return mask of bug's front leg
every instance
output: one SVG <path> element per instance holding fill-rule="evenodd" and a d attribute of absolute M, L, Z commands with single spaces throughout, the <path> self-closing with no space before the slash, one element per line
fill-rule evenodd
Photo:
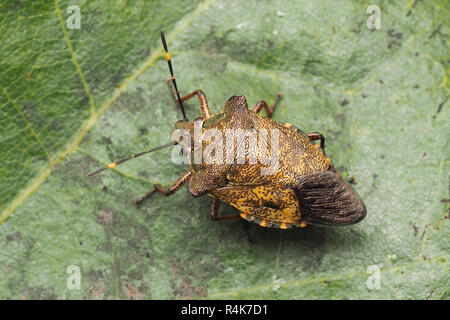
<path fill-rule="evenodd" d="M 149 190 L 144 196 L 135 200 L 134 203 L 137 208 L 139 208 L 140 204 L 145 200 L 150 197 L 156 192 L 158 192 L 164 195 L 164 196 L 168 196 L 173 194 L 181 188 L 185 183 L 189 181 L 192 175 L 192 170 L 189 170 L 182 175 L 166 190 L 159 184 L 155 184 L 153 189 Z"/>
<path fill-rule="evenodd" d="M 268 118 L 272 118 L 271 117 L 275 109 L 282 97 L 280 94 L 277 94 L 275 98 L 275 101 L 271 107 L 268 106 L 267 103 L 263 100 L 260 101 L 256 103 L 257 104 L 253 107 L 253 111 L 256 113 L 258 113 L 264 108 L 265 111 Z"/>
<path fill-rule="evenodd" d="M 208 104 L 206 96 L 202 90 L 196 90 L 180 98 L 183 102 L 188 100 L 196 96 L 198 97 L 199 103 L 201 108 L 202 116 L 204 120 L 211 117 L 211 113 Z M 178 102 L 178 97 L 177 99 L 176 91 L 171 80 L 166 80 L 166 82 L 169 86 L 171 94 L 175 101 L 176 102 Z"/>

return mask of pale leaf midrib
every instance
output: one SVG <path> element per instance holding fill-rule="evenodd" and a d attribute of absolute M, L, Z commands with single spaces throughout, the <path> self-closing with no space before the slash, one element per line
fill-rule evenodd
<path fill-rule="evenodd" d="M 102 104 L 98 110 L 94 110 L 89 118 L 85 120 L 81 128 L 64 150 L 60 152 L 48 161 L 45 166 L 32 182 L 25 187 L 8 205 L 3 211 L 0 216 L 0 225 L 2 225 L 5 221 L 14 211 L 18 207 L 33 193 L 37 190 L 42 183 L 50 176 L 54 167 L 63 160 L 73 151 L 76 150 L 81 142 L 87 134 L 92 126 L 95 125 L 100 116 L 109 109 L 134 80 L 135 80 L 157 60 L 163 53 L 162 44 L 152 51 L 153 52 L 130 77 L 126 78 L 114 92 L 113 96 Z M 207 0 L 199 4 L 196 10 L 187 14 L 185 17 L 181 19 L 181 23 L 177 23 L 174 30 L 168 34 L 167 41 L 170 42 L 191 23 L 191 21 L 210 5 L 211 0 Z M 76 69 L 80 76 L 82 77 L 81 69 Z M 55 0 L 55 4 L 57 5 L 57 0 Z M 64 23 L 62 27 L 64 30 Z"/>
<path fill-rule="evenodd" d="M 80 66 L 76 57 L 76 53 L 74 50 L 67 32 L 59 5 L 58 0 L 54 0 L 55 8 L 65 40 L 67 44 L 68 49 L 70 52 L 72 61 L 78 73 L 84 89 L 88 97 L 90 108 L 91 115 L 96 111 L 95 103 L 88 84 L 85 78 Z"/>

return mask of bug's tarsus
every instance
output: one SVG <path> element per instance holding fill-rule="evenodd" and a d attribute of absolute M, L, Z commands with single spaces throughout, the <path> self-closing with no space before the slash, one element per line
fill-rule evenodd
<path fill-rule="evenodd" d="M 177 87 L 176 81 L 174 75 L 173 70 L 170 53 L 169 54 L 168 49 L 165 37 L 163 31 L 161 31 L 161 38 L 162 42 L 166 55 L 166 59 L 168 63 L 169 69 L 171 76 L 171 80 L 176 93 L 177 101 L 181 109 L 183 115 L 183 119 L 187 121 L 188 120 L 186 116 L 184 108 L 180 94 Z"/>
<path fill-rule="evenodd" d="M 324 153 L 325 153 L 325 138 L 321 133 L 317 132 L 313 132 L 311 133 L 307 133 L 307 135 L 311 141 L 320 140 L 320 146 Z"/>
<path fill-rule="evenodd" d="M 275 100 L 272 106 L 271 107 L 272 114 L 275 110 L 275 108 L 284 97 L 281 94 L 277 93 L 275 97 Z"/>
<path fill-rule="evenodd" d="M 107 166 L 100 168 L 97 169 L 87 174 L 87 176 L 92 176 L 98 173 L 108 169 L 113 168 L 118 165 L 129 160 L 136 158 L 145 154 L 165 148 L 172 146 L 177 144 L 177 142 L 170 142 L 170 143 L 150 149 L 145 151 L 130 155 L 130 156 L 111 163 Z"/>
<path fill-rule="evenodd" d="M 135 200 L 133 202 L 137 209 L 138 208 L 139 208 L 142 202 L 147 199 L 149 198 L 157 191 L 156 188 L 154 188 L 150 190 L 145 194 L 142 197 L 138 198 Z"/>
<path fill-rule="evenodd" d="M 259 113 L 262 109 L 264 109 L 268 118 L 271 118 L 274 112 L 276 107 L 280 101 L 283 97 L 279 94 L 276 94 L 274 103 L 269 107 L 267 103 L 263 100 L 257 102 L 256 104 L 253 108 L 253 110 L 255 113 Z"/>
<path fill-rule="evenodd" d="M 155 184 L 153 188 L 154 189 L 149 190 L 145 195 L 140 198 L 137 199 L 133 202 L 136 207 L 139 208 L 142 202 L 150 197 L 157 192 L 158 192 L 165 196 L 168 196 L 173 194 L 181 188 L 185 183 L 189 181 L 193 172 L 192 170 L 188 170 L 182 175 L 166 190 L 159 184 Z"/>

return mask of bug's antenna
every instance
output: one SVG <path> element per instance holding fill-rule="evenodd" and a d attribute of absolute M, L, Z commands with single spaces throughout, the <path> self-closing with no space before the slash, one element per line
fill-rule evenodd
<path fill-rule="evenodd" d="M 117 165 L 118 165 L 131 159 L 133 159 L 145 154 L 162 149 L 177 144 L 177 142 L 170 142 L 170 143 L 147 150 L 139 153 L 133 154 L 126 158 L 121 159 L 117 161 L 113 162 L 107 166 L 97 169 L 89 173 L 87 176 L 91 176 L 108 169 L 113 168 Z"/>
<path fill-rule="evenodd" d="M 164 34 L 161 30 L 161 38 L 165 52 L 166 52 L 166 57 L 171 75 L 171 80 L 175 89 L 177 97 L 177 100 L 182 111 L 184 120 L 188 120 L 186 116 L 184 108 L 176 83 L 175 77 L 174 77 L 170 54 L 169 54 L 167 45 Z"/>

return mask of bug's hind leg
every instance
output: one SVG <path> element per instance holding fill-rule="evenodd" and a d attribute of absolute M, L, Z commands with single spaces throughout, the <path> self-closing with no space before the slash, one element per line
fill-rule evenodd
<path fill-rule="evenodd" d="M 270 108 L 264 100 L 259 101 L 256 104 L 253 108 L 253 110 L 255 113 L 259 113 L 264 107 L 264 109 L 268 118 L 271 118 L 274 111 L 279 102 L 282 98 L 283 97 L 279 94 L 277 94 L 275 98 L 275 100 L 271 107 Z"/>
<path fill-rule="evenodd" d="M 249 245 L 253 245 L 253 241 L 251 237 L 250 238 L 249 230 L 251 223 L 244 219 L 242 219 L 242 227 L 244 234 L 245 237 Z"/>
<path fill-rule="evenodd" d="M 198 97 L 199 103 L 201 108 L 202 116 L 203 120 L 211 117 L 211 112 L 208 105 L 207 99 L 205 93 L 201 90 L 196 90 L 182 97 L 181 98 L 182 102 L 186 101 L 196 96 Z M 174 100 L 178 103 L 178 99 L 177 96 L 176 91 L 171 80 L 165 80 L 168 85 L 172 96 Z"/>
<path fill-rule="evenodd" d="M 319 140 L 320 140 L 320 146 L 324 153 L 325 153 L 325 138 L 321 133 L 317 132 L 313 132 L 311 133 L 307 133 L 308 138 L 312 141 Z"/>
<path fill-rule="evenodd" d="M 313 141 L 320 140 L 320 147 L 323 151 L 324 155 L 325 153 L 325 138 L 321 133 L 317 132 L 305 133 L 298 128 L 289 123 L 284 123 L 284 126 L 296 132 L 298 132 L 305 136 L 309 138 L 310 141 Z"/>
<path fill-rule="evenodd" d="M 220 205 L 221 201 L 219 199 L 215 198 L 214 197 L 212 204 L 210 212 L 210 216 L 211 220 L 216 221 L 227 221 L 234 220 L 240 218 L 240 216 L 239 214 L 227 216 L 218 217 L 218 212 Z"/>
<path fill-rule="evenodd" d="M 210 218 L 214 221 L 227 221 L 234 220 L 238 218 L 241 218 L 240 214 L 238 214 L 227 216 L 218 217 L 218 212 L 220 205 L 221 201 L 219 199 L 215 198 L 214 197 L 212 204 L 210 212 Z M 250 238 L 249 231 L 250 224 L 247 220 L 243 219 L 242 220 L 242 226 L 244 233 L 246 239 L 249 245 L 252 245 L 253 243 L 252 239 Z"/>
<path fill-rule="evenodd" d="M 166 190 L 159 184 L 155 184 L 153 189 L 149 190 L 145 195 L 140 198 L 136 199 L 134 202 L 135 205 L 138 209 L 142 202 L 148 198 L 149 198 L 156 192 L 158 192 L 164 195 L 164 196 L 168 196 L 173 194 L 181 188 L 184 184 L 190 180 L 192 173 L 191 169 L 190 170 L 186 172 L 181 176 Z"/>

